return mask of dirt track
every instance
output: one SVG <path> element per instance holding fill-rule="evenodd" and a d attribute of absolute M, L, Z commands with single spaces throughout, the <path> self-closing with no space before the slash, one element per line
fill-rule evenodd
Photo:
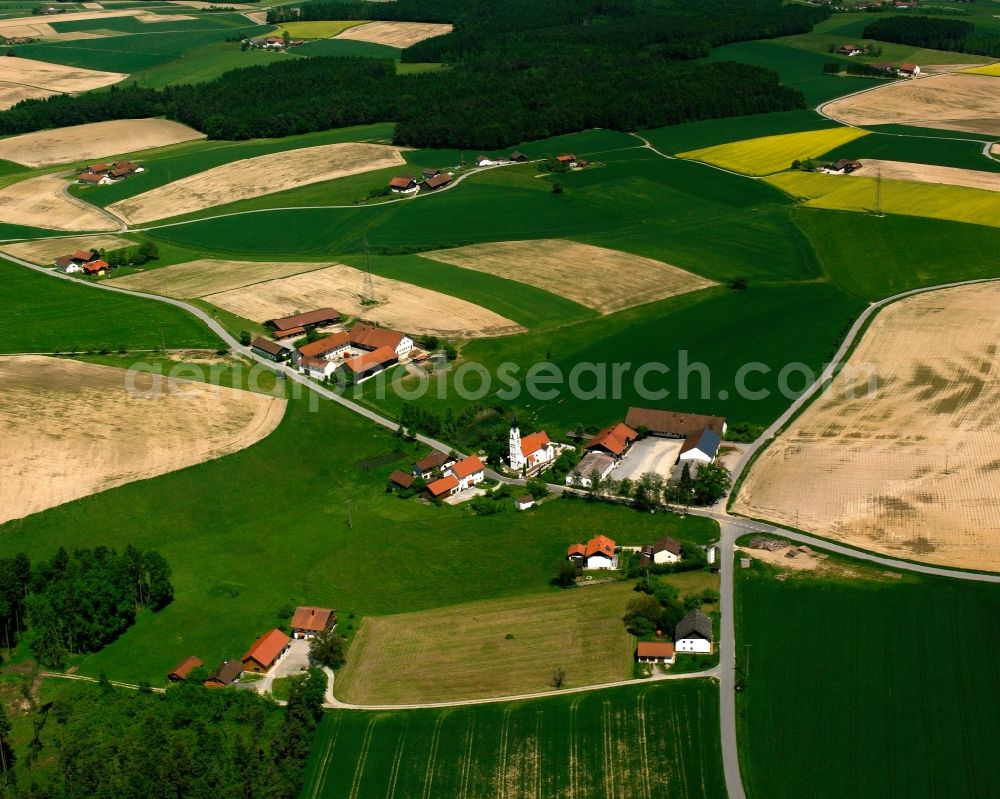
<path fill-rule="evenodd" d="M 826 394 L 816 400 L 761 456 L 746 479 L 733 508 L 741 513 L 781 523 L 869 550 L 940 565 L 991 570 L 1000 569 L 1000 369 L 997 356 L 1000 349 L 1000 286 L 997 282 L 924 293 L 892 305 L 877 316 L 849 362 L 856 371 L 840 373 Z M 864 364 L 870 364 L 879 388 L 870 395 Z"/>
<path fill-rule="evenodd" d="M 187 141 L 204 138 L 204 135 L 182 124 L 162 119 L 147 118 L 99 122 L 42 131 L 0 139 L 0 158 L 33 167 L 111 157 Z"/>
<path fill-rule="evenodd" d="M 370 42 L 404 49 L 424 40 L 450 33 L 454 27 L 450 24 L 421 23 L 415 22 L 378 21 L 350 28 L 333 38 Z"/>
<path fill-rule="evenodd" d="M 854 125 L 899 124 L 1000 136 L 1000 96 L 995 79 L 989 76 L 965 74 L 944 74 L 926 78 L 896 81 L 858 95 L 835 100 L 822 106 L 822 112 L 839 121 Z"/>
<path fill-rule="evenodd" d="M 905 180 L 927 183 L 961 186 L 992 191 L 1000 191 L 1000 173 L 948 167 L 925 164 L 865 158 L 863 167 L 850 174 L 854 177 L 873 177 L 880 172 L 883 178 Z"/>
<path fill-rule="evenodd" d="M 422 253 L 423 257 L 528 284 L 566 298 L 604 313 L 608 313 L 714 285 L 711 281 L 662 262 L 619 251 L 558 239 L 497 242 Z"/>
<path fill-rule="evenodd" d="M 237 161 L 207 170 L 113 204 L 108 207 L 110 211 L 131 224 L 148 222 L 183 215 L 243 199 L 247 199 L 337 178 L 405 164 L 398 148 L 383 145 L 360 143 L 340 143 L 280 152 Z"/>
<path fill-rule="evenodd" d="M 9 108 L 21 100 L 46 97 L 56 93 L 75 93 L 103 87 L 120 82 L 129 76 L 124 73 L 99 71 L 72 67 L 19 57 L 0 59 L 0 110 Z M 0 35 L 4 29 L 0 27 Z"/>
<path fill-rule="evenodd" d="M 349 316 L 358 317 L 409 333 L 438 335 L 463 338 L 505 335 L 524 331 L 523 327 L 489 310 L 461 299 L 410 284 L 373 275 L 373 288 L 378 305 L 362 306 L 360 295 L 363 285 L 363 272 L 351 267 L 337 264 L 321 269 L 205 296 L 205 300 L 228 311 L 255 321 L 262 321 L 316 308 L 331 306 Z"/>
<path fill-rule="evenodd" d="M 260 441 L 276 428 L 283 416 L 286 400 L 181 380 L 169 380 L 149 375 L 139 375 L 135 385 L 147 397 L 133 396 L 126 389 L 127 370 L 41 356 L 0 357 L 0 454 L 0 523 L 114 487 L 163 474 L 240 450 Z"/>
<path fill-rule="evenodd" d="M 0 222 L 49 229 L 70 231 L 93 230 L 109 230 L 117 228 L 112 221 L 87 203 L 63 194 L 69 181 L 57 175 L 44 175 L 9 185 L 0 190 Z"/>

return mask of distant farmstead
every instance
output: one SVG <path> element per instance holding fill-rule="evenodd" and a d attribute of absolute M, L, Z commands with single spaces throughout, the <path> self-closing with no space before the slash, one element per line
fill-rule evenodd
<path fill-rule="evenodd" d="M 168 673 L 167 677 L 170 682 L 177 682 L 186 680 L 194 669 L 200 668 L 204 665 L 202 660 L 194 655 L 183 660 Z"/>
<path fill-rule="evenodd" d="M 626 417 L 626 425 L 632 429 L 648 431 L 650 435 L 668 438 L 685 439 L 679 457 L 680 461 L 698 461 L 709 463 L 714 461 L 720 447 L 727 428 L 726 420 L 721 417 L 631 407 Z"/>

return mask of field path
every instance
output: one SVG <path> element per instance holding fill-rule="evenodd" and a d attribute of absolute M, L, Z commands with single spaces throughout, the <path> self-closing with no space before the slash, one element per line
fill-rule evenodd
<path fill-rule="evenodd" d="M 720 723 L 724 771 L 729 799 L 745 799 L 739 766 L 735 697 L 736 642 L 734 616 L 734 554 L 736 537 L 745 533 L 759 530 L 778 533 L 783 537 L 822 549 L 895 569 L 942 577 L 1000 584 L 1000 575 L 960 571 L 897 560 L 764 523 L 732 516 L 727 512 L 693 508 L 688 511 L 720 522 L 721 533 L 720 546 L 721 559 L 719 665 L 705 672 L 680 675 L 661 674 L 645 680 L 626 680 L 604 685 L 587 686 L 516 697 L 501 697 L 443 704 L 449 706 L 484 704 L 572 693 L 580 693 L 631 684 L 661 680 L 713 677 L 720 680 Z M 988 280 L 968 280 L 899 293 L 870 304 L 852 325 L 837 352 L 815 382 L 747 448 L 732 470 L 735 485 L 757 452 L 775 438 L 778 433 L 816 394 L 834 375 L 847 358 L 870 318 L 883 307 L 903 298 L 938 289 L 980 283 Z M 235 352 L 271 368 L 275 365 L 252 353 L 203 311 L 183 301 L 125 290 L 99 283 L 83 283 L 96 289 L 141 297 L 175 306 L 192 314 L 201 321 Z M 390 430 L 396 430 L 396 423 L 325 388 L 286 368 L 285 377 L 305 386 L 310 390 Z M 7 257 L 21 266 L 58 279 L 75 279 L 14 257 Z M 415 437 L 423 444 L 446 451 L 453 449 L 448 445 L 418 433 Z M 491 471 L 488 476 L 513 484 L 524 482 L 502 477 Z M 372 709 L 403 709 L 442 706 L 436 704 Z M 563 485 L 549 485 L 557 494 L 567 490 Z M 339 702 L 325 707 L 346 707 Z"/>

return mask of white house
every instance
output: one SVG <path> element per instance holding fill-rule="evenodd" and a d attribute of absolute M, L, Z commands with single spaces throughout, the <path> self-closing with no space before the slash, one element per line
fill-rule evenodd
<path fill-rule="evenodd" d="M 677 624 L 674 643 L 677 653 L 711 654 L 714 650 L 713 637 L 713 626 L 711 618 L 699 610 L 692 610 Z"/>
<path fill-rule="evenodd" d="M 484 155 L 480 155 L 475 158 L 475 164 L 478 166 L 491 166 L 496 165 L 498 161 L 488 156 Z"/>
<path fill-rule="evenodd" d="M 522 438 L 519 429 L 516 424 L 510 428 L 509 445 L 509 463 L 512 469 L 519 470 L 523 468 L 531 469 L 552 462 L 556 459 L 556 450 L 545 431 L 536 432 Z"/>
<path fill-rule="evenodd" d="M 647 555 L 654 564 L 670 564 L 675 563 L 681 560 L 681 545 L 676 540 L 666 537 L 661 539 L 651 546 L 642 550 Z"/>
<path fill-rule="evenodd" d="M 904 63 L 899 66 L 898 73 L 907 77 L 916 77 L 921 74 L 921 70 L 918 65 L 911 63 Z"/>
<path fill-rule="evenodd" d="M 518 511 L 521 511 L 529 509 L 535 505 L 535 500 L 531 494 L 520 497 L 515 500 L 515 506 Z"/>
<path fill-rule="evenodd" d="M 597 535 L 588 541 L 586 545 L 582 544 L 575 544 L 570 546 L 567 551 L 567 559 L 573 561 L 579 568 L 608 570 L 617 568 L 617 558 L 615 554 L 616 545 L 614 541 L 603 535 Z"/>
<path fill-rule="evenodd" d="M 588 488 L 592 486 L 593 476 L 596 474 L 600 480 L 607 478 L 617 464 L 614 458 L 601 452 L 591 451 L 586 454 L 577 465 L 566 477 L 565 481 L 567 485 Z"/>
<path fill-rule="evenodd" d="M 715 431 L 705 428 L 700 435 L 692 436 L 686 438 L 679 457 L 679 461 L 695 461 L 705 463 L 711 463 L 715 460 L 722 442 L 721 438 Z"/>
<path fill-rule="evenodd" d="M 324 358 L 306 357 L 302 357 L 299 361 L 299 371 L 304 374 L 315 379 L 322 380 L 326 379 L 333 375 L 337 368 L 337 364 Z"/>
<path fill-rule="evenodd" d="M 458 490 L 462 491 L 472 487 L 485 479 L 485 466 L 479 457 L 473 456 L 459 460 L 455 463 L 446 471 L 446 475 L 452 475 L 458 482 Z"/>

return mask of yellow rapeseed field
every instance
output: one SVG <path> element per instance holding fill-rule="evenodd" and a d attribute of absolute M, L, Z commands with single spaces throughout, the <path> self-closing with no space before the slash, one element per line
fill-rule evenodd
<path fill-rule="evenodd" d="M 1000 62 L 962 70 L 964 73 L 976 74 L 1000 77 Z"/>
<path fill-rule="evenodd" d="M 1000 227 L 1000 193 L 992 191 L 956 186 L 883 179 L 881 189 L 881 209 L 884 213 L 927 217 Z M 873 178 L 800 172 L 787 172 L 769 177 L 766 181 L 795 197 L 803 199 L 806 207 L 839 210 L 870 212 L 875 210 L 875 182 Z"/>
<path fill-rule="evenodd" d="M 280 35 L 286 31 L 292 39 L 324 39 L 333 38 L 347 29 L 367 23 L 366 19 L 356 21 L 311 21 L 289 22 L 281 24 L 276 34 Z"/>
<path fill-rule="evenodd" d="M 714 146 L 679 154 L 680 157 L 701 161 L 748 175 L 769 175 L 789 168 L 793 161 L 817 158 L 834 149 L 866 135 L 867 131 L 845 127 L 762 137 Z"/>

